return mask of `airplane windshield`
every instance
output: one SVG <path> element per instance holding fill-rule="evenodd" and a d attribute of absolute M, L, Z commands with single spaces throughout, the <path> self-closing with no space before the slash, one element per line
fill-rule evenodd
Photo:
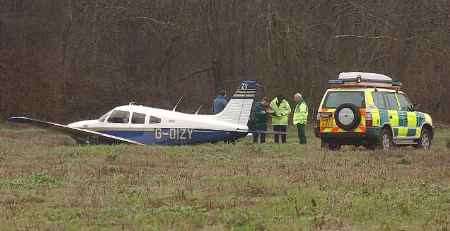
<path fill-rule="evenodd" d="M 109 114 L 109 112 L 106 113 L 99 118 L 98 120 L 101 122 L 105 122 L 106 119 Z"/>

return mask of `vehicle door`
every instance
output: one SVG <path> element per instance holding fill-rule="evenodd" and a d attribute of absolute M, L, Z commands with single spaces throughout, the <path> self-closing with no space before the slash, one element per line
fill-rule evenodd
<path fill-rule="evenodd" d="M 402 137 L 413 139 L 414 138 L 418 138 L 416 133 L 417 127 L 417 120 L 416 113 L 414 110 L 411 102 L 405 94 L 401 93 L 396 93 L 400 108 L 399 115 L 400 125 L 399 132 L 399 136 Z"/>
<path fill-rule="evenodd" d="M 376 107 L 376 109 L 371 111 L 373 111 L 373 124 L 376 126 L 382 127 L 386 124 L 390 124 L 389 114 L 388 111 L 384 97 L 384 93 L 379 91 L 374 91 L 372 94 L 373 100 Z"/>
<path fill-rule="evenodd" d="M 355 106 L 359 111 L 361 108 L 365 108 L 364 92 L 360 90 L 350 90 L 342 91 L 336 90 L 338 91 L 328 91 L 322 102 L 320 112 L 319 110 L 320 128 L 320 132 L 347 132 L 346 130 L 339 128 L 334 117 L 334 115 L 338 107 L 344 104 L 351 104 Z M 364 119 L 361 119 L 360 124 L 356 125 L 358 126 L 362 124 L 365 125 Z"/>
<path fill-rule="evenodd" d="M 399 135 L 400 122 L 399 115 L 399 106 L 397 98 L 395 94 L 395 92 L 383 92 L 383 97 L 385 101 L 388 114 L 389 123 L 393 131 L 393 137 L 398 139 Z"/>

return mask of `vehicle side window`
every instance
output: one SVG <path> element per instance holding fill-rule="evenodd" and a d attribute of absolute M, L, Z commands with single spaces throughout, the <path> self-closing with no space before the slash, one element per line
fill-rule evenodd
<path fill-rule="evenodd" d="M 116 110 L 114 110 L 111 114 L 109 118 L 108 117 L 108 122 L 111 123 L 127 123 L 129 122 L 130 112 L 126 111 Z"/>
<path fill-rule="evenodd" d="M 403 111 L 408 111 L 408 109 L 412 104 L 409 100 L 406 95 L 402 94 L 397 94 L 398 100 L 400 105 L 400 109 Z"/>
<path fill-rule="evenodd" d="M 380 92 L 373 92 L 372 96 L 373 96 L 375 106 L 380 109 L 386 109 L 386 104 L 382 93 Z"/>
<path fill-rule="evenodd" d="M 154 124 L 161 123 L 161 119 L 157 117 L 151 116 L 150 117 L 149 122 L 150 124 Z"/>
<path fill-rule="evenodd" d="M 145 122 L 145 116 L 146 116 L 145 114 L 133 112 L 132 117 L 131 123 L 136 124 L 144 124 Z"/>
<path fill-rule="evenodd" d="M 399 110 L 399 107 L 395 93 L 385 92 L 387 93 L 383 93 L 386 104 L 388 110 Z"/>

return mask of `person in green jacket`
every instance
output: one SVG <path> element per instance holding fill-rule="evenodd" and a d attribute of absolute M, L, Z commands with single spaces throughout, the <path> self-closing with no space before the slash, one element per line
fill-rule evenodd
<path fill-rule="evenodd" d="M 298 133 L 299 143 L 301 144 L 305 144 L 307 143 L 305 130 L 307 122 L 308 114 L 308 107 L 300 93 L 296 93 L 294 96 L 294 100 L 296 104 L 294 111 L 293 120 L 293 124 L 297 127 Z"/>
<path fill-rule="evenodd" d="M 260 102 L 256 103 L 254 111 L 254 125 L 253 129 L 254 131 L 252 135 L 253 137 L 253 142 L 256 143 L 265 143 L 266 132 L 267 130 L 268 110 L 268 101 L 266 97 L 262 97 L 264 98 Z"/>
<path fill-rule="evenodd" d="M 289 118 L 289 114 L 291 113 L 291 109 L 289 104 L 287 100 L 285 99 L 283 95 L 279 95 L 273 99 L 270 104 L 270 107 L 272 111 L 271 116 L 272 114 L 272 121 L 273 129 L 275 133 L 274 138 L 275 143 L 280 143 L 280 135 L 281 137 L 281 141 L 282 143 L 286 143 L 287 134 L 287 130 Z"/>

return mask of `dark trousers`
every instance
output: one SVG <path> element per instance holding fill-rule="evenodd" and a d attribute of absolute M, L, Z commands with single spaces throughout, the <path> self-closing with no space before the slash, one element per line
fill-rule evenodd
<path fill-rule="evenodd" d="M 265 139 L 266 135 L 265 133 L 259 133 L 262 132 L 266 132 L 264 131 L 255 131 L 257 132 L 253 132 L 253 141 L 254 143 L 258 143 L 259 140 L 259 143 L 265 143 Z"/>
<path fill-rule="evenodd" d="M 306 136 L 305 127 L 307 126 L 304 124 L 297 124 L 298 136 L 300 145 L 301 144 L 305 144 L 307 143 Z"/>
<path fill-rule="evenodd" d="M 280 135 L 281 137 L 281 141 L 282 143 L 286 143 L 286 139 L 287 135 L 286 136 L 287 129 L 287 125 L 273 125 L 273 131 L 275 132 L 274 137 L 274 142 L 276 143 L 280 143 Z M 278 133 L 285 133 L 283 134 L 276 134 Z"/>
<path fill-rule="evenodd" d="M 254 143 L 258 143 L 258 140 L 261 143 L 265 143 L 265 142 L 267 127 L 266 125 L 262 126 L 263 125 L 259 125 L 254 127 L 254 132 L 252 133 L 253 137 L 253 141 Z"/>

